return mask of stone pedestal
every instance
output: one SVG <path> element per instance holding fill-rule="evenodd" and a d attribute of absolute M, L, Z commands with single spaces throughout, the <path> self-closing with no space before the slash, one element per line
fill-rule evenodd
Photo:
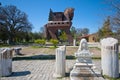
<path fill-rule="evenodd" d="M 79 52 L 76 52 L 75 54 L 77 64 L 78 63 L 92 63 L 92 55 L 89 50 L 83 50 Z"/>
<path fill-rule="evenodd" d="M 20 50 L 22 50 L 22 48 L 14 48 L 15 52 L 15 55 L 21 55 Z"/>
<path fill-rule="evenodd" d="M 12 71 L 12 49 L 8 49 L 10 48 L 6 49 L 0 49 L 0 76 L 7 76 L 11 75 Z"/>
<path fill-rule="evenodd" d="M 100 79 L 101 75 L 101 74 L 97 69 L 93 69 L 87 66 L 82 66 L 84 67 L 77 67 L 73 69 L 70 73 L 70 80 L 102 80 L 104 79 Z"/>
<path fill-rule="evenodd" d="M 56 49 L 56 63 L 55 68 L 56 68 L 55 72 L 53 76 L 57 78 L 60 77 L 64 77 L 65 75 L 65 70 L 66 72 L 65 68 L 66 70 L 65 63 L 65 59 L 66 47 L 64 46 L 61 47 Z"/>
<path fill-rule="evenodd" d="M 74 38 L 73 42 L 73 46 L 76 46 L 76 40 Z"/>
<path fill-rule="evenodd" d="M 70 80 L 99 80 L 99 79 L 95 77 L 100 77 L 101 76 L 99 71 L 96 69 L 95 68 L 94 64 L 92 62 L 92 55 L 89 50 L 88 47 L 87 40 L 85 39 L 81 39 L 79 48 L 77 52 L 75 54 L 76 59 L 77 57 L 76 62 L 77 63 L 75 63 L 73 68 L 71 72 L 70 73 Z"/>
<path fill-rule="evenodd" d="M 103 75 L 107 75 L 107 76 L 115 78 L 119 77 L 119 65 L 118 50 L 118 40 L 117 40 L 113 38 L 106 38 L 102 40 L 101 41 L 101 54 L 102 60 L 101 58 L 102 62 L 101 60 L 102 67 L 102 71 Z"/>

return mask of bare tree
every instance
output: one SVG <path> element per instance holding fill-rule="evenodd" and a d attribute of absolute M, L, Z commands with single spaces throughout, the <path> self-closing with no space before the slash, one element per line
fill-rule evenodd
<path fill-rule="evenodd" d="M 119 41 L 120 39 L 120 0 L 106 0 L 106 2 L 109 6 L 111 11 L 113 11 L 113 15 L 111 16 L 112 28 L 115 34 L 115 39 L 116 37 Z"/>
<path fill-rule="evenodd" d="M 18 33 L 31 31 L 32 30 L 32 26 L 29 21 L 28 22 L 27 16 L 24 12 L 20 11 L 17 7 L 12 5 L 7 5 L 9 6 L 0 6 L 0 24 L 3 26 L 0 26 L 0 28 L 1 28 L 5 27 L 6 29 L 7 34 L 6 32 L 7 35 L 8 33 L 8 38 L 10 41 L 11 42 L 15 41 L 17 37 L 15 36 L 21 35 L 16 33 Z"/>
<path fill-rule="evenodd" d="M 87 28 L 77 28 L 76 31 L 77 36 L 83 36 L 89 34 L 89 29 Z"/>

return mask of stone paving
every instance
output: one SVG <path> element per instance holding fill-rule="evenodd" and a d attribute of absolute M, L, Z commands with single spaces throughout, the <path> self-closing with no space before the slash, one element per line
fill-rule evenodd
<path fill-rule="evenodd" d="M 55 69 L 55 60 L 22 60 L 18 61 L 13 61 L 13 74 L 11 76 L 7 77 L 1 77 L 0 80 L 70 80 L 69 75 L 69 73 L 73 66 L 75 62 L 75 60 L 66 60 L 66 72 L 68 73 L 66 77 L 65 78 L 61 78 L 59 79 L 53 78 L 53 76 Z M 100 62 L 101 64 L 100 60 L 93 60 L 93 62 L 96 66 L 99 71 L 101 70 L 101 67 L 100 64 L 101 66 Z M 101 80 L 98 78 L 96 79 L 94 80 Z"/>

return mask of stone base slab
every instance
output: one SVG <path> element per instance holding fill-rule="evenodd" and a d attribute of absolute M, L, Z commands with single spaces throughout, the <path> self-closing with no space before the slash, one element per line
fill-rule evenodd
<path fill-rule="evenodd" d="M 93 69 L 88 67 L 76 67 L 78 68 L 73 68 L 73 69 L 70 73 L 70 80 L 103 80 L 105 79 L 100 79 L 98 78 L 102 77 L 101 72 L 100 73 L 97 69 Z"/>

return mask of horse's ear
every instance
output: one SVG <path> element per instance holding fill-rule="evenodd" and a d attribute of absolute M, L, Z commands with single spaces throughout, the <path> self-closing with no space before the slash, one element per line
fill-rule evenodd
<path fill-rule="evenodd" d="M 74 11 L 76 9 L 74 8 L 70 8 L 70 10 Z"/>

